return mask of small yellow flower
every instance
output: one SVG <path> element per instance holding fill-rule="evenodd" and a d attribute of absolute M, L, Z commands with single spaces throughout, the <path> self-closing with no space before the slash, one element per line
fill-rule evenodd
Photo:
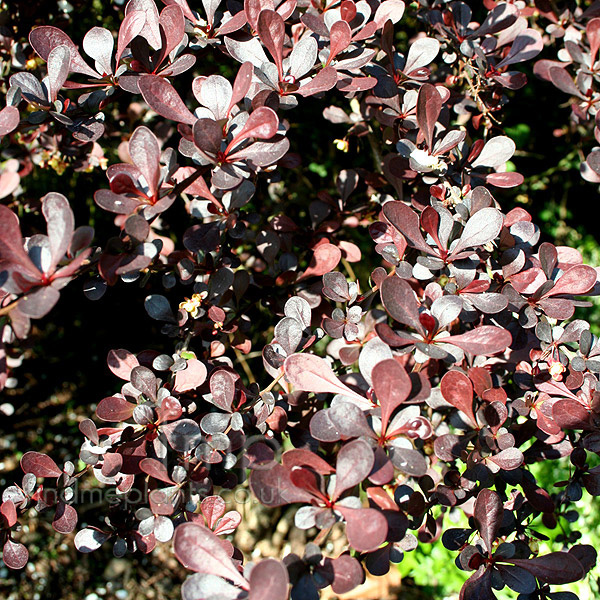
<path fill-rule="evenodd" d="M 335 139 L 333 142 L 337 149 L 345 153 L 347 153 L 349 149 L 349 143 L 347 140 L 343 139 Z"/>
<path fill-rule="evenodd" d="M 189 313 L 192 318 L 195 318 L 198 314 L 202 301 L 207 296 L 207 292 L 193 294 L 191 298 L 187 298 L 179 304 L 179 309 L 183 310 Z"/>
<path fill-rule="evenodd" d="M 553 361 L 550 365 L 549 372 L 553 380 L 558 381 L 562 381 L 563 374 L 566 370 L 565 366 L 558 361 Z"/>

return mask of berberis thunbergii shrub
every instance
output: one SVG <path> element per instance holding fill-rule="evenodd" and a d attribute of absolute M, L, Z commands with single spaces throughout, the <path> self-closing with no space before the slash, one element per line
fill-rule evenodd
<path fill-rule="evenodd" d="M 547 554 L 535 553 L 535 516 L 550 530 L 583 489 L 600 496 L 600 469 L 587 466 L 592 453 L 600 454 L 600 345 L 586 321 L 572 318 L 583 297 L 599 293 L 598 274 L 574 249 L 540 241 L 540 231 L 523 207 L 504 212 L 496 197 L 524 181 L 511 165 L 516 143 L 501 131 L 502 108 L 528 81 L 520 67 L 542 52 L 548 23 L 561 30 L 572 61 L 538 63 L 536 71 L 586 106 L 572 109 L 583 121 L 598 115 L 591 83 L 599 77 L 600 6 L 555 15 L 552 2 L 482 2 L 475 15 L 465 2 L 379 0 L 200 2 L 131 0 L 125 6 L 117 33 L 95 26 L 80 40 L 49 24 L 33 28 L 27 44 L 2 31 L 3 64 L 11 66 L 0 121 L 3 158 L 0 177 L 0 323 L 4 344 L 28 336 L 32 321 L 48 315 L 71 280 L 83 282 L 90 312 L 105 292 L 137 281 L 148 317 L 162 323 L 162 353 L 131 345 L 108 353 L 108 367 L 121 383 L 80 426 L 83 439 L 77 467 L 32 450 L 22 456 L 23 480 L 2 491 L 0 531 L 5 566 L 20 570 L 29 560 L 18 530 L 30 508 L 51 513 L 57 533 L 74 532 L 77 549 L 88 554 L 109 543 L 117 556 L 152 551 L 157 543 L 172 543 L 176 558 L 193 572 L 182 587 L 183 599 L 313 599 L 329 584 L 336 594 L 351 591 L 370 573 L 381 576 L 419 544 L 439 539 L 457 555 L 456 567 L 473 572 L 459 594 L 466 600 L 492 599 L 506 585 L 523 600 L 574 596 L 553 594 L 550 585 L 579 581 L 596 563 L 595 549 L 575 544 Z M 226 539 L 242 521 L 219 494 L 245 486 L 268 508 L 295 504 L 295 527 L 309 531 L 307 552 L 250 562 Z M 335 194 L 314 191 L 300 212 L 288 208 L 287 182 L 300 177 L 311 158 L 289 150 L 323 118 L 347 133 L 333 142 L 342 150 L 355 143 L 373 156 L 373 167 L 338 168 Z M 93 197 L 97 207 L 114 215 L 115 237 L 98 240 L 90 226 L 74 223 L 77 192 L 66 184 L 40 199 L 47 231 L 32 228 L 26 182 L 44 168 L 91 172 L 107 165 L 104 150 L 122 141 Z M 96 526 L 78 527 L 76 487 L 86 477 L 115 492 Z M 535 463 L 571 457 L 571 478 L 553 490 L 539 487 L 531 468 Z M 335 523 L 342 523 L 347 543 L 341 555 L 328 556 L 325 543 Z M 469 529 L 447 528 L 445 515 L 458 508 L 468 516 Z M 259 332 L 252 311 L 270 312 L 273 328 Z M 250 371 L 243 356 L 262 351 L 263 369 Z M 401 44 L 404 21 L 420 32 Z M 2 347 L 0 386 L 10 375 Z M 580 66 L 575 84 L 567 69 L 574 60 Z M 130 126 L 118 108 L 129 103 Z M 222 64 L 230 77 L 210 72 Z M 587 165 L 596 172 L 595 152 Z"/>

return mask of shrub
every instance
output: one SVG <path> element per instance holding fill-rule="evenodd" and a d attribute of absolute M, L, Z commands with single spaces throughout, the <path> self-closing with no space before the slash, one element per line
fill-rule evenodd
<path fill-rule="evenodd" d="M 161 324 L 161 351 L 130 347 L 110 351 L 106 364 L 122 385 L 115 394 L 99 400 L 94 417 L 78 424 L 83 438 L 77 467 L 31 449 L 22 456 L 23 481 L 5 488 L 0 505 L 4 564 L 14 570 L 25 567 L 29 552 L 19 540 L 19 525 L 30 508 L 53 513 L 53 528 L 64 535 L 78 528 L 77 486 L 86 477 L 115 492 L 97 526 L 79 527 L 74 544 L 86 554 L 110 542 L 116 555 L 152 552 L 157 543 L 173 542 L 174 556 L 193 573 L 182 587 L 182 598 L 288 598 L 316 598 L 327 585 L 337 594 L 353 590 L 370 573 L 382 576 L 410 550 L 439 539 L 455 554 L 457 568 L 473 572 L 461 590 L 461 599 L 493 598 L 505 585 L 525 598 L 553 598 L 550 586 L 582 580 L 596 563 L 596 550 L 569 537 L 560 551 L 536 554 L 534 515 L 552 530 L 583 490 L 600 496 L 600 472 L 589 460 L 600 451 L 599 344 L 586 321 L 572 318 L 583 297 L 598 293 L 597 270 L 584 264 L 579 251 L 540 240 L 540 231 L 524 208 L 503 209 L 497 198 L 524 179 L 509 167 L 516 143 L 499 128 L 508 95 L 528 84 L 520 67 L 542 52 L 544 19 L 559 18 L 550 11 L 488 1 L 475 16 L 463 2 L 424 2 L 406 7 L 402 0 L 318 2 L 247 0 L 243 5 L 206 0 L 196 10 L 184 0 L 165 1 L 160 13 L 153 0 L 129 0 L 117 31 L 94 26 L 80 40 L 49 24 L 32 29 L 27 47 L 7 30 L 2 41 L 12 64 L 0 126 L 6 160 L 0 176 L 0 322 L 7 345 L 28 336 L 32 321 L 48 315 L 71 280 L 79 279 L 90 302 L 137 281 L 148 318 Z M 225 537 L 237 529 L 242 515 L 228 508 L 220 493 L 244 486 L 268 508 L 296 504 L 295 526 L 313 535 L 304 553 L 249 563 Z M 35 207 L 27 185 L 42 170 L 93 172 L 110 163 L 94 194 L 95 205 L 114 216 L 114 236 L 98 239 L 89 225 L 75 226 L 75 191 L 67 184 L 41 198 L 45 234 L 18 216 Z M 596 63 L 598 19 L 593 9 L 561 16 L 561 28 L 578 32 L 580 43 L 565 42 L 571 56 L 581 67 L 575 84 L 563 66 L 538 61 L 534 70 L 586 104 L 573 112 L 583 121 L 595 113 L 593 92 L 585 91 Z M 366 152 L 349 167 L 334 166 L 336 185 L 317 193 L 297 184 L 312 156 L 297 151 L 318 112 L 345 135 L 332 141 L 343 152 L 357 145 Z M 572 473 L 554 492 L 538 485 L 532 469 L 537 463 L 570 457 Z M 333 526 L 340 523 L 347 539 L 344 553 L 329 557 L 323 547 Z M 445 515 L 458 508 L 468 517 L 468 529 L 445 528 Z M 400 53 L 404 21 L 418 33 Z M 246 358 L 253 349 L 262 354 L 263 369 L 251 369 Z M 5 385 L 10 369 L 2 349 L 0 384 Z M 593 151 L 584 174 L 597 169 Z"/>

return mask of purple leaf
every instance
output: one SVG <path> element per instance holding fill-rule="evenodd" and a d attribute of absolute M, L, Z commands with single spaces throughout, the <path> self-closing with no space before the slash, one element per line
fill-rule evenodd
<path fill-rule="evenodd" d="M 456 370 L 452 370 L 447 372 L 441 379 L 440 388 L 442 395 L 446 401 L 462 412 L 469 418 L 471 425 L 477 427 L 477 422 L 474 415 L 473 408 L 473 386 L 471 380 L 461 372 Z"/>
<path fill-rule="evenodd" d="M 431 152 L 433 148 L 433 141 L 435 126 L 443 106 L 443 101 L 435 86 L 425 83 L 421 87 L 418 94 L 417 105 L 417 122 L 426 142 L 428 148 Z"/>
<path fill-rule="evenodd" d="M 50 312 L 60 297 L 60 292 L 56 289 L 50 286 L 46 286 L 35 289 L 24 296 L 19 303 L 19 308 L 20 312 L 32 318 L 41 318 Z"/>
<path fill-rule="evenodd" d="M 313 496 L 309 493 L 293 484 L 290 475 L 290 471 L 281 465 L 273 461 L 269 461 L 260 464 L 253 469 L 250 476 L 250 487 L 254 495 L 262 504 L 272 507 L 281 506 L 297 502 L 302 502 L 309 503 L 313 500 Z"/>
<path fill-rule="evenodd" d="M 32 451 L 28 451 L 22 457 L 20 463 L 22 470 L 26 473 L 32 473 L 37 477 L 51 477 L 55 478 L 60 477 L 63 473 L 62 471 L 50 457 L 44 454 Z"/>
<path fill-rule="evenodd" d="M 499 529 L 502 523 L 503 513 L 503 505 L 498 494 L 490 489 L 484 489 L 479 492 L 474 508 L 474 518 L 487 551 L 491 554 L 494 542 L 498 534 Z"/>
<path fill-rule="evenodd" d="M 136 128 L 129 141 L 129 153 L 133 163 L 140 171 L 146 180 L 151 197 L 157 197 L 160 174 L 160 147 L 156 137 L 146 126 L 141 126 Z"/>
<path fill-rule="evenodd" d="M 175 374 L 175 378 L 173 390 L 180 393 L 190 391 L 196 389 L 206 381 L 207 375 L 207 369 L 203 362 L 196 359 L 188 359 L 186 369 L 178 370 Z"/>
<path fill-rule="evenodd" d="M 571 553 L 565 552 L 555 552 L 530 559 L 504 559 L 504 561 L 523 568 L 532 574 L 539 580 L 544 583 L 560 585 L 577 581 L 581 579 L 585 576 L 585 571 L 582 565 Z"/>
<path fill-rule="evenodd" d="M 512 334 L 506 329 L 488 325 L 484 325 L 463 334 L 451 336 L 443 339 L 444 343 L 450 343 L 475 356 L 479 355 L 486 356 L 490 356 L 499 352 L 503 352 L 512 342 Z"/>
<path fill-rule="evenodd" d="M 321 276 L 333 270 L 342 258 L 341 251 L 336 245 L 325 243 L 316 247 L 312 258 L 306 271 L 299 277 L 297 282 L 312 276 Z"/>
<path fill-rule="evenodd" d="M 194 123 L 193 128 L 194 143 L 201 151 L 214 160 L 221 149 L 221 145 L 223 134 L 223 129 L 217 122 L 209 118 L 201 118 Z"/>
<path fill-rule="evenodd" d="M 309 354 L 293 354 L 284 361 L 284 368 L 287 378 L 294 387 L 300 390 L 317 393 L 326 393 L 341 394 L 350 398 L 359 406 L 365 408 L 370 408 L 371 404 L 367 399 L 353 391 L 339 380 L 325 359 Z"/>
<path fill-rule="evenodd" d="M 481 565 L 475 573 L 465 582 L 460 591 L 459 600 L 498 600 L 492 591 L 492 570 L 485 565 Z"/>
<path fill-rule="evenodd" d="M 66 46 L 62 45 L 53 49 L 50 53 L 47 60 L 48 76 L 48 99 L 52 102 L 56 101 L 58 93 L 65 82 L 69 73 L 69 69 L 71 57 L 69 49 Z"/>
<path fill-rule="evenodd" d="M 346 534 L 350 545 L 360 552 L 369 552 L 377 548 L 385 541 L 388 530 L 388 526 L 387 521 L 381 512 L 372 508 L 355 509 L 343 507 L 338 504 L 335 508 L 342 514 L 346 523 Z"/>
<path fill-rule="evenodd" d="M 401 233 L 406 237 L 411 246 L 428 254 L 439 255 L 426 242 L 421 232 L 419 216 L 411 207 L 399 201 L 392 201 L 384 204 L 383 209 L 383 213 L 386 219 Z"/>
<path fill-rule="evenodd" d="M 32 30 L 29 36 L 30 43 L 36 52 L 43 60 L 47 61 L 52 50 L 62 45 L 67 46 L 70 53 L 70 71 L 89 76 L 93 78 L 97 78 L 98 74 L 88 66 L 79 53 L 77 48 L 68 35 L 56 27 L 48 26 L 41 26 Z"/>
<path fill-rule="evenodd" d="M 205 518 L 209 528 L 213 529 L 220 517 L 224 514 L 226 506 L 224 500 L 219 496 L 210 496 L 203 499 L 201 503 L 201 510 L 204 517 Z"/>
<path fill-rule="evenodd" d="M 423 327 L 419 319 L 419 304 L 413 289 L 407 281 L 393 275 L 386 278 L 381 285 L 381 295 L 383 303 L 387 311 L 393 319 L 402 324 L 423 333 Z"/>
<path fill-rule="evenodd" d="M 472 163 L 472 168 L 483 167 L 494 168 L 502 165 L 512 157 L 516 148 L 514 141 L 506 136 L 498 136 L 487 141 L 481 152 Z"/>
<path fill-rule="evenodd" d="M 355 486 L 363 481 L 370 473 L 374 463 L 374 456 L 373 451 L 369 444 L 363 440 L 355 440 L 342 446 L 337 456 L 336 467 L 336 483 L 334 492 L 332 498 L 333 501 L 337 500 L 343 492 Z"/>
<path fill-rule="evenodd" d="M 300 87 L 297 92 L 301 96 L 306 97 L 332 89 L 336 85 L 338 78 L 338 72 L 333 66 L 327 66 L 318 72 L 316 76 L 311 79 Z"/>
<path fill-rule="evenodd" d="M 457 254 L 466 248 L 470 248 L 483 245 L 495 239 L 499 234 L 503 225 L 503 215 L 496 209 L 491 207 L 487 207 L 476 212 L 467 222 L 458 242 L 452 251 L 452 254 Z"/>
<path fill-rule="evenodd" d="M 139 466 L 140 470 L 153 478 L 171 485 L 175 485 L 169 475 L 166 466 L 158 460 L 151 458 L 145 458 L 140 461 Z"/>
<path fill-rule="evenodd" d="M 200 428 L 196 422 L 191 419 L 181 419 L 160 427 L 165 435 L 171 448 L 176 451 L 185 453 L 190 451 L 196 447 L 202 441 L 202 436 Z"/>
<path fill-rule="evenodd" d="M 110 350 L 107 357 L 107 364 L 112 373 L 123 380 L 129 381 L 131 376 L 131 370 L 139 365 L 139 361 L 132 353 L 125 349 L 118 349 L 116 350 Z"/>
<path fill-rule="evenodd" d="M 419 38 L 410 46 L 403 72 L 408 74 L 428 65 L 434 60 L 438 53 L 440 48 L 440 44 L 436 39 L 425 37 L 423 38 Z"/>
<path fill-rule="evenodd" d="M 530 60 L 539 54 L 543 48 L 543 41 L 541 35 L 537 30 L 532 29 L 528 29 L 517 36 L 513 42 L 510 51 L 502 61 L 496 65 L 496 69 L 500 69 L 508 65 Z"/>
<path fill-rule="evenodd" d="M 544 298 L 560 295 L 577 295 L 584 294 L 591 291 L 596 282 L 598 275 L 595 269 L 586 265 L 576 265 L 565 271 L 556 282 L 552 289 L 543 295 Z"/>
<path fill-rule="evenodd" d="M 19 125 L 20 119 L 20 114 L 18 108 L 15 106 L 9 106 L 4 107 L 0 112 L 0 137 L 6 135 L 14 130 Z"/>
<path fill-rule="evenodd" d="M 94 196 L 94 200 L 98 206 L 109 212 L 126 215 L 133 214 L 140 205 L 140 201 L 136 198 L 130 198 L 122 194 L 117 194 L 108 189 L 102 189 L 95 192 Z"/>
<path fill-rule="evenodd" d="M 86 34 L 83 40 L 83 48 L 87 55 L 94 59 L 96 64 L 96 68 L 100 75 L 109 75 L 113 73 L 113 70 L 111 62 L 114 45 L 114 40 L 110 31 L 101 27 L 92 27 Z"/>
<path fill-rule="evenodd" d="M 225 578 L 248 590 L 248 583 L 234 565 L 230 557 L 219 538 L 208 529 L 196 523 L 189 522 L 180 524 L 175 530 L 173 541 L 174 552 L 178 560 L 187 568 L 196 572 L 210 574 Z"/>
<path fill-rule="evenodd" d="M 29 556 L 27 548 L 22 544 L 8 539 L 3 546 L 3 555 L 2 557 L 3 561 L 7 567 L 14 570 L 18 570 L 24 568 L 28 562 Z"/>
<path fill-rule="evenodd" d="M 78 515 L 75 508 L 63 502 L 59 502 L 56 511 L 52 524 L 55 531 L 62 534 L 66 534 L 72 532 L 75 528 L 78 521 Z"/>
<path fill-rule="evenodd" d="M 524 460 L 523 454 L 519 449 L 512 447 L 503 450 L 497 454 L 488 457 L 488 460 L 495 464 L 502 469 L 507 471 L 515 469 L 522 465 Z"/>
<path fill-rule="evenodd" d="M 162 11 L 159 17 L 159 24 L 161 32 L 161 41 L 162 45 L 159 57 L 156 64 L 161 64 L 178 45 L 182 40 L 185 33 L 185 19 L 181 7 L 177 5 L 168 5 Z"/>
<path fill-rule="evenodd" d="M 283 58 L 283 48 L 285 33 L 285 24 L 283 19 L 279 14 L 272 10 L 261 10 L 258 17 L 257 30 L 261 41 L 273 58 L 277 68 L 280 80 L 283 76 L 283 68 L 282 64 Z"/>
<path fill-rule="evenodd" d="M 118 68 L 119 62 L 122 55 L 126 48 L 136 36 L 140 34 L 144 27 L 146 20 L 144 12 L 142 11 L 133 10 L 126 14 L 121 24 L 119 31 L 117 45 L 117 52 L 115 58 L 115 68 Z"/>
<path fill-rule="evenodd" d="M 223 410 L 229 412 L 235 395 L 235 380 L 231 374 L 222 369 L 216 371 L 211 375 L 210 382 L 210 388 L 212 396 L 212 403 Z"/>
<path fill-rule="evenodd" d="M 590 414 L 581 403 L 575 400 L 567 399 L 560 399 L 552 405 L 552 417 L 559 427 L 563 429 L 581 429 L 586 430 L 595 428 Z"/>
<path fill-rule="evenodd" d="M 154 49 L 161 48 L 161 38 L 159 26 L 159 17 L 157 8 L 153 0 L 130 0 L 127 4 L 125 10 L 126 16 L 133 12 L 139 11 L 144 13 L 145 19 L 145 23 L 139 35 L 145 38 Z"/>
<path fill-rule="evenodd" d="M 268 139 L 274 136 L 277 132 L 279 121 L 276 113 L 270 108 L 263 106 L 253 111 L 240 130 L 229 144 L 228 149 L 232 149 L 243 140 L 251 138 Z"/>
<path fill-rule="evenodd" d="M 51 273 L 55 271 L 56 266 L 65 255 L 70 246 L 74 228 L 74 216 L 68 201 L 62 194 L 51 192 L 42 198 L 42 211 L 47 223 L 47 229 L 50 246 L 51 256 L 51 265 L 47 272 Z"/>
<path fill-rule="evenodd" d="M 372 371 L 372 375 L 373 387 L 380 405 L 381 409 L 382 432 L 386 432 L 390 417 L 396 408 L 406 400 L 410 394 L 412 383 L 404 368 L 394 359 L 381 360 L 376 364 Z"/>
<path fill-rule="evenodd" d="M 35 279 L 39 278 L 41 274 L 32 262 L 23 247 L 23 241 L 18 219 L 16 215 L 4 205 L 0 205 L 0 264 L 2 268 L 13 267 L 18 267 L 19 271 Z"/>
<path fill-rule="evenodd" d="M 287 569 L 283 563 L 273 558 L 269 558 L 261 561 L 252 568 L 249 579 L 250 588 L 248 600 L 286 600 L 288 597 L 288 589 L 289 579 Z"/>
<path fill-rule="evenodd" d="M 154 111 L 162 116 L 171 120 L 191 125 L 195 124 L 196 118 L 189 110 L 171 84 L 162 77 L 154 75 L 142 75 L 139 79 L 139 89 L 144 99 Z"/>
<path fill-rule="evenodd" d="M 100 401 L 96 410 L 96 414 L 99 419 L 109 422 L 118 422 L 127 420 L 132 417 L 135 405 L 118 396 L 106 397 Z"/>
<path fill-rule="evenodd" d="M 76 548 L 83 553 L 89 553 L 99 548 L 104 542 L 110 538 L 110 534 L 104 532 L 94 528 L 85 528 L 77 533 L 74 540 Z"/>

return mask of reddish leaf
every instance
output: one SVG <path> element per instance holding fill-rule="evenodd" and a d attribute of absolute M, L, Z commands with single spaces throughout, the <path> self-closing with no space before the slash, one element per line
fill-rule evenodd
<path fill-rule="evenodd" d="M 327 66 L 319 71 L 317 75 L 301 86 L 297 92 L 301 96 L 306 97 L 332 89 L 336 85 L 338 78 L 338 72 L 333 66 Z"/>
<path fill-rule="evenodd" d="M 505 559 L 504 561 L 524 568 L 542 582 L 546 583 L 559 585 L 574 582 L 582 579 L 585 575 L 585 571 L 582 565 L 571 553 L 563 552 L 554 552 L 549 554 L 529 559 Z"/>
<path fill-rule="evenodd" d="M 75 528 L 78 521 L 78 515 L 76 509 L 72 506 L 68 505 L 63 502 L 59 502 L 57 508 L 52 524 L 55 531 L 62 534 L 66 534 L 72 532 Z"/>
<path fill-rule="evenodd" d="M 341 250 L 336 246 L 329 243 L 324 243 L 315 248 L 313 256 L 307 269 L 296 281 L 300 281 L 312 276 L 321 276 L 333 270 L 337 265 L 341 259 Z"/>
<path fill-rule="evenodd" d="M 374 456 L 372 448 L 366 441 L 358 439 L 348 443 L 343 446 L 338 453 L 336 464 L 336 483 L 333 495 L 331 500 L 337 500 L 343 492 L 355 486 L 363 481 L 370 473 L 374 463 Z"/>
<path fill-rule="evenodd" d="M 386 432 L 389 419 L 395 409 L 407 399 L 411 392 L 412 384 L 410 378 L 403 367 L 398 364 L 399 363 L 393 359 L 379 361 L 372 370 L 372 375 L 373 387 L 381 407 L 382 432 Z"/>
<path fill-rule="evenodd" d="M 135 356 L 127 350 L 123 349 L 119 349 L 115 350 L 110 350 L 107 357 L 107 364 L 112 373 L 124 380 L 129 381 L 130 379 L 132 369 L 139 366 L 139 362 Z"/>
<path fill-rule="evenodd" d="M 186 567 L 196 572 L 216 575 L 230 580 L 247 590 L 248 583 L 233 564 L 231 559 L 218 537 L 206 528 L 196 523 L 188 522 L 180 525 L 176 528 L 173 539 L 174 552 L 178 560 Z"/>
<path fill-rule="evenodd" d="M 180 393 L 196 389 L 206 381 L 207 375 L 207 370 L 205 365 L 200 361 L 196 359 L 189 359 L 186 368 L 176 372 L 173 390 Z"/>
<path fill-rule="evenodd" d="M 48 26 L 41 26 L 32 30 L 29 36 L 30 44 L 41 58 L 47 61 L 52 50 L 62 45 L 67 46 L 70 52 L 70 71 L 96 78 L 98 74 L 88 66 L 79 53 L 75 45 L 68 35 L 56 27 Z"/>
<path fill-rule="evenodd" d="M 150 458 L 145 458 L 140 461 L 139 466 L 141 471 L 153 478 L 171 485 L 175 485 L 169 475 L 166 466 L 158 460 Z"/>
<path fill-rule="evenodd" d="M 502 523 L 503 513 L 503 505 L 498 494 L 490 489 L 484 489 L 479 492 L 474 508 L 474 517 L 479 531 L 487 551 L 491 554 L 494 542 L 498 534 L 499 529 Z"/>
<path fill-rule="evenodd" d="M 262 10 L 259 14 L 257 26 L 257 30 L 261 41 L 273 58 L 277 68 L 280 80 L 283 78 L 283 68 L 282 64 L 283 58 L 283 48 L 285 33 L 285 24 L 283 18 L 276 12 L 272 10 Z"/>
<path fill-rule="evenodd" d="M 196 118 L 189 110 L 178 94 L 170 83 L 162 77 L 154 75 L 142 75 L 139 79 L 139 88 L 145 101 L 149 104 L 152 109 L 165 118 L 190 125 L 195 124 Z"/>
<path fill-rule="evenodd" d="M 294 387 L 300 390 L 317 393 L 328 393 L 341 394 L 350 398 L 361 407 L 370 408 L 371 404 L 367 399 L 353 391 L 339 380 L 325 359 L 309 354 L 293 354 L 284 361 L 284 368 L 287 378 Z"/>
<path fill-rule="evenodd" d="M 443 342 L 452 344 L 473 355 L 490 356 L 497 353 L 505 351 L 512 342 L 512 334 L 506 329 L 488 325 L 484 325 L 463 334 L 443 338 Z"/>
<path fill-rule="evenodd" d="M 369 508 L 355 509 L 343 507 L 337 504 L 335 508 L 342 514 L 346 523 L 346 533 L 349 543 L 352 547 L 360 552 L 368 552 L 377 548 L 385 541 L 388 530 L 387 520 L 379 510 Z"/>
<path fill-rule="evenodd" d="M 283 563 L 273 558 L 269 558 L 261 561 L 253 567 L 250 573 L 249 581 L 250 585 L 248 600 L 286 600 L 288 597 L 288 589 L 289 579 L 287 569 Z"/>
<path fill-rule="evenodd" d="M 477 422 L 474 415 L 473 408 L 473 386 L 469 378 L 458 370 L 453 370 L 448 372 L 441 378 L 440 388 L 443 398 L 467 416 L 474 427 L 477 427 Z"/>
<path fill-rule="evenodd" d="M 443 106 L 443 101 L 435 86 L 425 82 L 421 87 L 418 94 L 417 105 L 417 120 L 420 130 L 424 137 L 428 148 L 431 152 L 433 148 L 433 141 L 435 125 Z"/>
<path fill-rule="evenodd" d="M 596 281 L 598 275 L 595 269 L 586 265 L 577 265 L 568 269 L 564 273 L 556 282 L 552 289 L 542 296 L 546 298 L 563 294 L 567 295 L 577 295 L 584 294 L 591 291 Z"/>
<path fill-rule="evenodd" d="M 238 526 L 240 525 L 242 518 L 240 513 L 236 511 L 228 511 L 224 516 L 219 519 L 214 530 L 215 534 L 221 535 L 225 535 L 233 533 Z"/>
<path fill-rule="evenodd" d="M 29 556 L 27 548 L 22 544 L 8 539 L 3 547 L 3 554 L 2 558 L 5 565 L 11 569 L 16 570 L 24 568 L 28 562 Z"/>
<path fill-rule="evenodd" d="M 293 484 L 290 475 L 290 471 L 284 467 L 273 461 L 269 461 L 254 466 L 250 476 L 250 487 L 254 495 L 262 504 L 272 507 L 281 506 L 297 502 L 312 502 L 313 496 L 309 493 Z"/>
<path fill-rule="evenodd" d="M 383 303 L 387 311 L 393 319 L 402 324 L 410 327 L 421 333 L 425 333 L 419 317 L 419 303 L 413 290 L 407 281 L 393 275 L 386 278 L 381 285 L 381 295 Z"/>
<path fill-rule="evenodd" d="M 32 473 L 37 477 L 51 477 L 56 478 L 60 477 L 63 473 L 62 471 L 50 457 L 44 454 L 32 451 L 28 451 L 23 455 L 20 462 L 22 470 L 26 473 Z"/>
<path fill-rule="evenodd" d="M 18 108 L 14 106 L 8 106 L 4 107 L 0 112 L 0 137 L 6 135 L 14 130 L 19 125 L 20 119 L 20 114 Z"/>
<path fill-rule="evenodd" d="M 203 499 L 201 503 L 201 510 L 202 514 L 206 520 L 207 524 L 210 529 L 214 528 L 218 520 L 225 512 L 225 501 L 219 496 L 210 496 Z"/>
<path fill-rule="evenodd" d="M 109 422 L 118 422 L 128 420 L 133 414 L 135 405 L 120 397 L 112 396 L 101 400 L 96 410 L 96 414 L 101 420 Z"/>

